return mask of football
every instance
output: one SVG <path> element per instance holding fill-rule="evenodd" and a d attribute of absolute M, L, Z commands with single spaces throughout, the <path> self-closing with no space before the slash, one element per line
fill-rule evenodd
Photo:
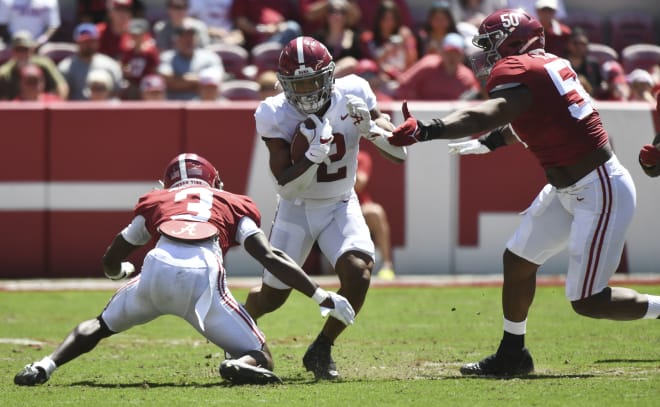
<path fill-rule="evenodd" d="M 309 147 L 309 141 L 306 137 L 300 130 L 300 122 L 296 127 L 296 129 L 293 138 L 291 142 L 290 151 L 291 160 L 294 164 L 299 162 L 305 157 L 305 153 Z M 311 119 L 307 119 L 302 122 L 306 128 L 311 129 L 315 127 L 314 123 Z"/>

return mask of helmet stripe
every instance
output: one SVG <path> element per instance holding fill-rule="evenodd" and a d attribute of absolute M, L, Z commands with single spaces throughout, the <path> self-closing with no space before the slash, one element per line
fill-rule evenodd
<path fill-rule="evenodd" d="M 304 53 L 303 48 L 303 37 L 301 36 L 296 39 L 297 45 L 296 43 L 297 52 L 298 64 L 300 65 L 304 65 L 305 63 Z"/>
<path fill-rule="evenodd" d="M 180 179 L 183 180 L 188 179 L 185 162 L 186 154 L 180 154 L 178 160 L 179 161 L 179 165 Z"/>

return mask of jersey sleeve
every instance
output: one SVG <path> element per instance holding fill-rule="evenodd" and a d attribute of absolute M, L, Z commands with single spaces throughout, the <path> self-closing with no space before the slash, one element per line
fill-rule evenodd
<path fill-rule="evenodd" d="M 238 244 L 243 245 L 246 239 L 251 236 L 257 233 L 261 232 L 261 230 L 254 221 L 254 220 L 247 216 L 245 216 L 239 220 L 236 235 L 236 239 L 235 239 Z"/>
<path fill-rule="evenodd" d="M 254 115 L 255 119 L 257 135 L 263 139 L 280 138 L 290 142 L 292 135 L 284 132 L 282 127 L 279 124 L 278 115 L 281 110 L 275 108 L 275 107 L 268 99 L 261 102 L 257 108 Z"/>
<path fill-rule="evenodd" d="M 128 226 L 121 231 L 121 235 L 126 241 L 132 245 L 137 246 L 141 246 L 147 243 L 151 239 L 151 235 L 146 227 L 146 221 L 144 217 L 140 215 L 137 215 Z"/>
<path fill-rule="evenodd" d="M 488 93 L 491 93 L 500 90 L 511 88 L 525 84 L 528 79 L 528 73 L 529 71 L 525 65 L 518 58 L 505 58 L 496 63 L 491 72 L 486 86 Z"/>
<path fill-rule="evenodd" d="M 363 78 L 359 76 L 355 75 L 350 75 L 346 78 L 350 84 L 349 89 L 349 93 L 353 94 L 359 97 L 364 100 L 367 106 L 370 111 L 376 109 L 377 105 L 376 97 L 368 82 Z"/>

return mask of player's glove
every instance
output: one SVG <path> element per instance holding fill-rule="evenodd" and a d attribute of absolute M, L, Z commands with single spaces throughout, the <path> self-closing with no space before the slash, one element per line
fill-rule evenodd
<path fill-rule="evenodd" d="M 639 153 L 639 161 L 642 166 L 649 168 L 654 167 L 660 163 L 660 150 L 655 146 L 651 144 L 647 144 L 642 147 Z"/>
<path fill-rule="evenodd" d="M 133 264 L 129 262 L 123 262 L 121 263 L 120 272 L 116 275 L 113 276 L 106 273 L 108 272 L 104 272 L 105 276 L 111 280 L 116 280 L 114 281 L 121 280 L 127 278 L 128 278 L 133 274 L 135 273 L 135 268 Z"/>
<path fill-rule="evenodd" d="M 348 113 L 352 119 L 354 124 L 356 127 L 360 136 L 370 139 L 371 135 L 372 122 L 369 110 L 363 99 L 352 95 L 348 95 L 347 109 Z"/>
<path fill-rule="evenodd" d="M 407 106 L 407 101 L 404 101 L 402 107 L 402 111 L 405 121 L 400 125 L 396 127 L 392 133 L 392 137 L 388 138 L 389 143 L 395 146 L 406 146 L 411 145 L 420 141 L 419 137 L 421 132 L 419 124 L 416 118 L 411 115 Z"/>
<path fill-rule="evenodd" d="M 355 312 L 348 300 L 344 297 L 333 292 L 328 292 L 319 287 L 318 286 L 312 297 L 320 306 L 321 314 L 324 318 L 329 315 L 347 325 L 353 324 L 355 317 Z M 329 305 L 328 302 L 333 302 L 333 307 L 325 306 L 321 304 Z"/>
<path fill-rule="evenodd" d="M 462 142 L 450 143 L 448 145 L 449 150 L 448 151 L 449 155 L 456 155 L 479 154 L 483 154 L 491 152 L 490 148 L 477 139 L 473 139 L 471 140 Z"/>
<path fill-rule="evenodd" d="M 307 129 L 303 122 L 301 123 L 300 130 L 310 142 L 308 149 L 305 153 L 305 156 L 311 161 L 316 164 L 320 164 L 325 161 L 329 162 L 328 157 L 333 139 L 332 128 L 327 117 L 322 123 L 316 115 L 310 115 L 309 118 L 314 122 L 315 126 L 313 129 Z"/>

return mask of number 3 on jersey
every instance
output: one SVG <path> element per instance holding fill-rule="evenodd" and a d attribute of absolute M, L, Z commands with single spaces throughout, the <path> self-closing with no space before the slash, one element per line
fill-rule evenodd
<path fill-rule="evenodd" d="M 174 201 L 177 202 L 189 200 L 186 206 L 186 210 L 191 213 L 172 216 L 172 220 L 186 220 L 207 222 L 212 216 L 211 210 L 213 203 L 213 192 L 207 188 L 195 187 L 185 188 L 175 194 Z M 194 200 L 189 197 L 189 195 L 199 195 L 199 201 Z"/>
<path fill-rule="evenodd" d="M 572 69 L 567 61 L 563 59 L 558 59 L 544 65 L 556 88 L 562 96 L 565 96 L 571 116 L 579 120 L 587 116 L 593 112 L 593 107 L 591 103 L 591 99 L 589 95 L 579 82 L 577 78 L 577 74 Z"/>

